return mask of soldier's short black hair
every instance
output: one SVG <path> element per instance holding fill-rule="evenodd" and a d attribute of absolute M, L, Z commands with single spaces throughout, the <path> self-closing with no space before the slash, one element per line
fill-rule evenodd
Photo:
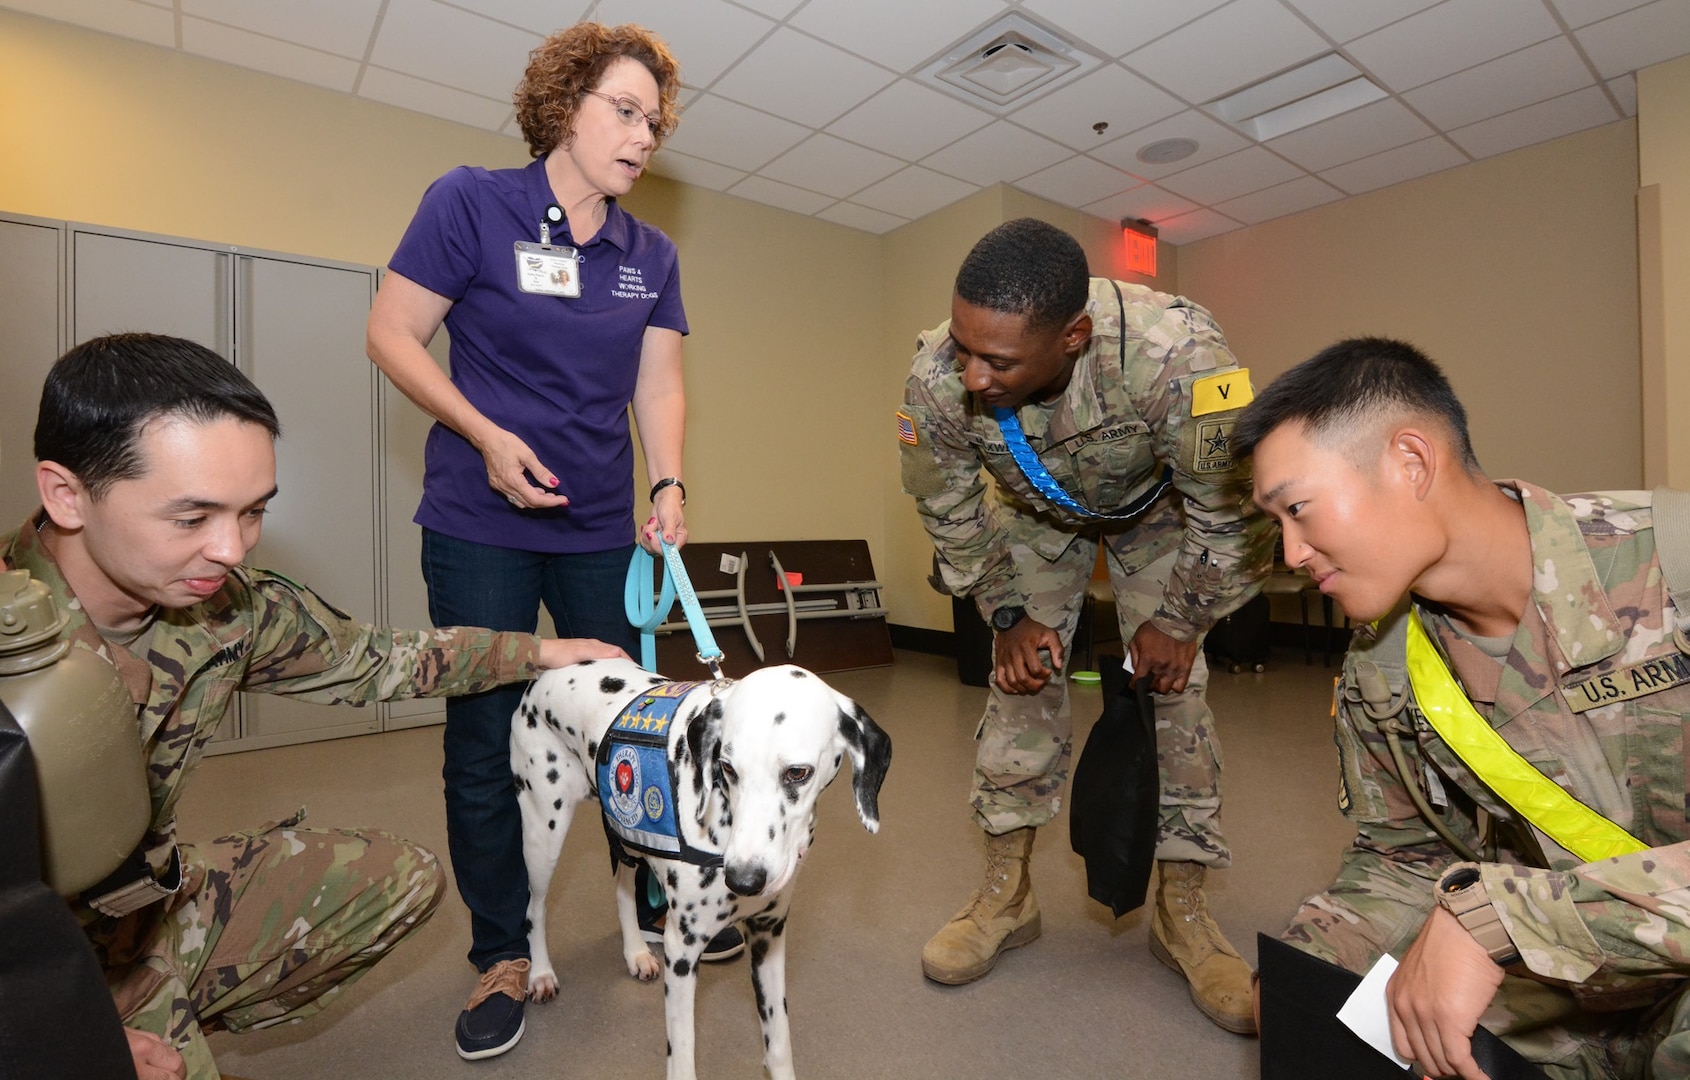
<path fill-rule="evenodd" d="M 1085 253 L 1073 236 L 1047 222 L 1023 217 L 997 226 L 978 241 L 965 259 L 956 277 L 955 292 L 966 303 L 1001 313 L 1027 315 L 1027 329 L 1041 331 L 1064 324 L 1083 310 L 1089 296 L 1090 274 Z"/>
<path fill-rule="evenodd" d="M 1248 458 L 1268 434 L 1288 423 L 1301 423 L 1311 439 L 1330 434 L 1384 412 L 1408 412 L 1434 416 L 1447 426 L 1466 471 L 1478 472 L 1479 464 L 1471 444 L 1466 412 L 1440 368 L 1422 352 L 1406 342 L 1378 337 L 1360 337 L 1340 341 L 1279 376 L 1243 411 L 1232 432 L 1230 447 L 1235 454 Z"/>
<path fill-rule="evenodd" d="M 226 418 L 257 424 L 277 438 L 282 430 L 272 405 L 256 385 L 233 364 L 206 347 L 184 339 L 151 333 L 125 333 L 96 338 L 73 348 L 51 366 L 43 388 L 34 435 L 36 460 L 57 462 L 77 476 L 93 499 L 101 499 L 115 481 L 137 478 L 145 471 L 138 444 L 143 429 L 153 419 L 167 415 L 203 424 Z"/>

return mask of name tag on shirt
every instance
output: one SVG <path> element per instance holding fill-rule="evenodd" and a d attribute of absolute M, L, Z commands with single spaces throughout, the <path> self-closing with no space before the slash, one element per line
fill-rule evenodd
<path fill-rule="evenodd" d="M 581 282 L 576 248 L 519 241 L 514 244 L 518 286 L 523 293 L 578 298 L 581 294 Z"/>

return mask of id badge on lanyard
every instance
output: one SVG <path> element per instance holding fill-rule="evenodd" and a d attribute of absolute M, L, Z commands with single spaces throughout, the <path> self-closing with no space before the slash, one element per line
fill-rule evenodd
<path fill-rule="evenodd" d="M 514 245 L 518 287 L 524 293 L 572 298 L 581 296 L 581 279 L 577 248 L 550 244 L 550 222 L 542 221 L 540 227 L 540 243 L 517 241 Z"/>

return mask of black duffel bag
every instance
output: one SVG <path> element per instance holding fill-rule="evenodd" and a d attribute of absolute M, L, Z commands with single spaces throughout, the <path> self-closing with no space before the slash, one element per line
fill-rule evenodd
<path fill-rule="evenodd" d="M 1072 776 L 1070 823 L 1071 847 L 1085 861 L 1088 895 L 1120 916 L 1144 904 L 1153 865 L 1159 821 L 1160 781 L 1157 761 L 1154 710 L 1148 678 L 1129 683 L 1130 674 L 1106 658 L 1102 665 L 1103 710 L 1086 741 Z"/>

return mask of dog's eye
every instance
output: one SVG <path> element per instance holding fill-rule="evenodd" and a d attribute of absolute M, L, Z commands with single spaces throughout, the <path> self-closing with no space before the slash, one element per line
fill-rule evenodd
<path fill-rule="evenodd" d="M 731 763 L 725 760 L 719 761 L 719 768 L 724 781 L 731 783 L 737 781 L 737 774 Z"/>
<path fill-rule="evenodd" d="M 786 769 L 783 778 L 785 784 L 795 786 L 808 781 L 814 772 L 814 767 L 807 765 L 795 765 Z"/>

